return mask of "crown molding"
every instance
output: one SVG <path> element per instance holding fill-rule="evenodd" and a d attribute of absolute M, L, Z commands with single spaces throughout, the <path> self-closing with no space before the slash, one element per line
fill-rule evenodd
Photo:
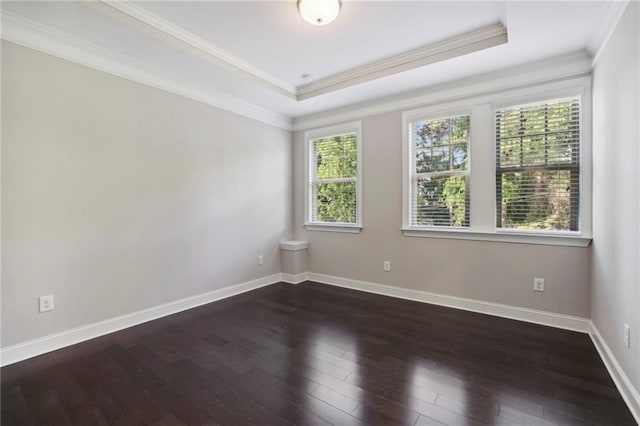
<path fill-rule="evenodd" d="M 479 98 L 514 89 L 521 89 L 542 84 L 582 77 L 591 76 L 591 57 L 584 51 L 545 60 L 516 66 L 440 84 L 362 103 L 351 105 L 345 107 L 293 118 L 293 131 L 307 130 L 343 122 L 356 120 L 375 115 L 398 111 L 402 111 L 437 104 L 460 101 L 464 99 Z"/>
<path fill-rule="evenodd" d="M 397 55 L 321 79 L 299 87 L 297 91 L 297 100 L 303 100 L 377 79 L 406 71 L 492 47 L 503 44 L 508 42 L 508 36 L 507 29 L 500 23 L 462 34 Z"/>
<path fill-rule="evenodd" d="M 608 2 L 599 24 L 587 44 L 586 49 L 593 57 L 592 64 L 594 68 L 625 11 L 630 0 L 614 0 Z"/>
<path fill-rule="evenodd" d="M 257 83 L 293 100 L 300 101 L 374 80 L 509 42 L 507 30 L 501 23 L 455 36 L 451 38 L 324 78 L 298 87 L 289 84 L 233 54 L 127 0 L 98 0 L 84 3 L 88 6 L 141 32 L 154 37 L 166 44 L 172 46 L 221 68 Z M 67 53 L 80 47 L 84 48 L 83 57 L 96 56 L 92 50 L 111 58 L 112 62 L 125 63 L 129 68 L 152 69 L 150 65 L 133 64 L 134 60 L 62 33 L 10 12 L 3 12 L 7 17 L 8 25 L 18 26 L 22 29 L 15 32 L 13 27 L 3 33 L 11 34 L 18 32 L 23 36 L 28 32 L 37 33 L 23 37 L 13 37 L 13 42 L 26 46 L 25 37 L 31 43 L 27 46 L 85 65 L 157 87 L 159 78 L 169 72 L 155 68 L 151 71 L 159 76 L 148 76 L 141 81 L 139 73 L 110 71 L 98 67 L 75 55 L 62 56 L 60 52 Z M 55 42 L 47 42 L 46 37 L 36 43 L 32 40 L 42 34 L 53 33 L 56 37 Z M 214 97 L 198 94 L 196 99 L 210 104 Z M 242 103 L 254 109 L 258 107 L 245 101 L 235 99 L 224 103 Z M 182 76 L 173 75 L 169 79 L 173 83 Z M 214 98 L 221 99 L 230 96 L 217 93 Z M 236 112 L 228 106 L 220 106 L 218 101 L 215 105 Z M 64 40 L 72 45 L 67 47 L 62 46 Z M 175 92 L 176 88 L 162 89 Z M 181 89 L 180 94 L 191 91 Z M 208 88 L 201 93 L 211 93 Z M 56 43 L 56 50 L 50 47 Z M 194 93 L 185 96 L 193 98 Z"/>
<path fill-rule="evenodd" d="M 435 43 L 321 79 L 298 87 L 288 84 L 265 71 L 219 47 L 129 1 L 101 0 L 97 2 L 88 2 L 87 5 L 127 24 L 143 32 L 149 33 L 164 42 L 175 46 L 187 52 L 244 77 L 249 78 L 289 98 L 300 101 L 384 77 L 499 45 L 508 42 L 507 29 L 501 24 L 496 24 L 477 30 L 469 32 Z"/>
<path fill-rule="evenodd" d="M 172 93 L 287 130 L 292 130 L 292 119 L 286 116 L 208 88 L 204 88 L 186 80 L 182 77 L 126 56 L 122 55 L 40 24 L 2 9 L 1 13 L 2 25 L 2 39 L 104 72 Z"/>
<path fill-rule="evenodd" d="M 150 33 L 164 42 L 171 44 L 205 60 L 242 76 L 247 77 L 268 87 L 273 90 L 295 100 L 296 88 L 248 62 L 178 26 L 129 1 L 100 0 L 99 2 L 87 2 L 87 5 L 94 8 L 134 27 L 140 31 Z M 103 5 L 109 6 L 112 10 L 105 9 Z M 113 10 L 120 12 L 120 14 L 113 14 Z M 148 31 L 149 27 L 158 31 Z M 122 14 L 128 17 L 133 19 L 126 19 Z"/>

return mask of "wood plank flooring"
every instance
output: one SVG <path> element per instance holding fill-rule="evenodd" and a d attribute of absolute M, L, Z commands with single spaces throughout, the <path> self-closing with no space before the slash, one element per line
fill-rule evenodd
<path fill-rule="evenodd" d="M 309 282 L 299 285 L 277 284 L 164 318 L 2 368 L 2 424 L 101 425 L 149 424 L 154 425 L 537 425 L 636 425 L 587 335 L 431 305 L 385 297 Z"/>

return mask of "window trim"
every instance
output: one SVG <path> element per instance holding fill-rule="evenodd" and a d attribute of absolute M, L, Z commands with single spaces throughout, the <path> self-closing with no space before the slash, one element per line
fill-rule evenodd
<path fill-rule="evenodd" d="M 403 184 L 402 201 L 402 234 L 407 237 L 419 237 L 489 241 L 516 243 L 585 247 L 591 243 L 592 211 L 592 184 L 591 95 L 591 75 L 584 75 L 541 84 L 535 84 L 490 92 L 467 98 L 459 98 L 439 104 L 433 104 L 402 112 L 402 180 Z M 496 228 L 495 160 L 496 152 L 495 127 L 495 110 L 510 106 L 534 103 L 573 96 L 581 96 L 580 123 L 580 231 L 533 232 L 522 230 Z M 408 126 L 410 121 L 420 117 L 448 114 L 461 114 L 469 110 L 471 131 L 469 151 L 470 159 L 470 226 L 466 228 L 428 228 L 409 226 L 410 207 Z M 484 188 L 483 192 L 485 197 L 492 193 L 493 197 L 488 204 L 482 200 L 482 208 L 478 208 L 479 188 L 487 185 L 486 177 L 479 177 L 478 166 L 471 158 L 490 157 L 491 161 L 489 173 L 493 184 L 491 188 Z M 491 139 L 489 145 L 486 140 L 490 126 Z M 491 154 L 482 153 L 477 150 L 491 149 Z M 482 123 L 476 121 L 480 115 Z M 485 132 L 478 136 L 477 132 Z"/>
<path fill-rule="evenodd" d="M 559 246 L 588 247 L 591 242 L 592 238 L 573 235 L 534 234 L 507 232 L 495 232 L 497 233 L 470 231 L 466 229 L 456 230 L 449 229 L 445 230 L 430 230 L 402 229 L 403 236 L 408 237 L 421 237 L 426 238 L 449 239 L 495 242 Z"/>
<path fill-rule="evenodd" d="M 314 231 L 324 231 L 348 233 L 360 233 L 363 227 L 362 222 L 362 126 L 361 121 L 354 121 L 331 126 L 309 130 L 304 133 L 304 169 L 305 173 L 304 194 L 304 225 L 307 230 Z M 356 223 L 319 222 L 311 220 L 312 206 L 312 193 L 311 188 L 312 182 L 310 165 L 312 152 L 312 142 L 318 139 L 341 135 L 355 132 L 357 145 L 356 186 Z"/>
<path fill-rule="evenodd" d="M 413 169 L 414 159 L 410 157 L 413 150 L 408 145 L 413 142 L 409 140 L 409 126 L 416 121 L 430 121 L 464 115 L 469 116 L 469 139 L 467 149 L 467 167 L 463 172 L 450 170 L 446 172 L 436 172 L 428 174 L 443 176 L 447 174 L 454 176 L 462 175 L 468 177 L 468 183 L 467 188 L 470 194 L 471 186 L 472 130 L 471 107 L 455 108 L 434 110 L 429 108 L 410 111 L 403 114 L 403 142 L 402 146 L 403 166 L 403 230 L 434 231 L 451 231 L 466 230 L 471 227 L 464 227 L 425 225 L 411 225 L 411 219 L 412 207 L 411 203 L 412 199 L 412 194 L 417 183 L 416 174 Z"/>

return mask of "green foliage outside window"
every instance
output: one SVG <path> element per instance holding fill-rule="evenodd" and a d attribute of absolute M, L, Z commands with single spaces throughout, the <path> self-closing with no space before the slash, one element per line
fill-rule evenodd
<path fill-rule="evenodd" d="M 313 185 L 314 221 L 333 223 L 357 223 L 356 191 L 357 167 L 357 137 L 355 133 L 317 139 L 312 142 L 314 153 L 316 181 Z"/>

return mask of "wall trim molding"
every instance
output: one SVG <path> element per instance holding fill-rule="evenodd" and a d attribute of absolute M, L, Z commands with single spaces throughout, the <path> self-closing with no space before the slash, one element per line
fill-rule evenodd
<path fill-rule="evenodd" d="M 30 340 L 0 349 L 0 365 L 5 366 L 75 344 L 160 318 L 199 306 L 280 282 L 282 278 L 282 273 L 276 273 L 268 276 L 181 299 L 160 305 L 74 328 L 69 330 Z"/>
<path fill-rule="evenodd" d="M 320 79 L 298 87 L 296 94 L 299 101 L 307 99 L 357 85 L 380 78 L 428 65 L 503 44 L 508 42 L 507 29 L 499 22 L 481 29 L 460 34 L 442 41 L 424 46 L 393 56 Z"/>
<path fill-rule="evenodd" d="M 5 366 L 75 344 L 206 304 L 280 282 L 296 285 L 308 281 L 386 296 L 453 308 L 568 330 L 589 334 L 600 357 L 636 421 L 640 424 L 640 395 L 616 359 L 611 350 L 595 325 L 590 319 L 521 307 L 447 295 L 310 272 L 304 272 L 299 274 L 278 273 L 145 309 L 9 346 L 0 349 L 0 366 Z"/>
<path fill-rule="evenodd" d="M 593 328 L 589 319 L 501 304 L 398 287 L 310 272 L 304 272 L 299 274 L 278 273 L 156 306 L 78 327 L 5 347 L 0 349 L 0 365 L 5 366 L 75 344 L 209 303 L 280 282 L 296 285 L 308 281 L 352 289 L 381 295 L 454 308 L 585 333 L 589 333 Z M 610 365 L 615 365 L 622 376 L 628 380 L 611 354 L 614 364 L 606 364 L 608 369 Z"/>
<path fill-rule="evenodd" d="M 9 346 L 0 349 L 0 365 L 5 366 L 75 344 L 206 304 L 280 282 L 296 285 L 307 281 L 311 281 L 391 297 L 448 307 L 563 329 L 589 334 L 597 351 L 614 382 L 637 422 L 640 424 L 640 395 L 616 359 L 611 350 L 595 325 L 590 319 L 508 305 L 428 292 L 310 272 L 304 272 L 299 274 L 278 273 L 145 309 Z"/>
<path fill-rule="evenodd" d="M 307 274 L 308 280 L 330 285 L 362 291 L 375 294 L 459 309 L 511 319 L 564 329 L 586 333 L 590 331 L 590 323 L 589 319 L 527 308 L 441 294 L 357 280 L 309 272 Z"/>
<path fill-rule="evenodd" d="M 638 424 L 640 424 L 640 394 L 634 386 L 618 362 L 599 331 L 590 319 L 526 308 L 446 295 L 351 279 L 316 273 L 308 272 L 300 275 L 306 275 L 306 280 L 381 295 L 454 308 L 542 325 L 584 333 L 589 335 L 600 357 L 605 365 L 617 388 Z"/>
<path fill-rule="evenodd" d="M 443 83 L 391 96 L 298 117 L 293 118 L 293 131 L 307 130 L 350 121 L 360 120 L 367 117 L 397 111 L 403 111 L 435 105 L 445 104 L 464 100 L 483 101 L 501 93 L 592 76 L 591 58 L 584 50 L 570 54 L 469 77 Z"/>
<path fill-rule="evenodd" d="M 181 96 L 274 126 L 288 130 L 292 130 L 292 119 L 286 116 L 217 91 L 199 86 L 186 80 L 182 77 L 121 54 L 109 50 L 45 26 L 3 9 L 1 13 L 2 21 L 2 39 L 29 48 L 100 71 Z"/>
<path fill-rule="evenodd" d="M 620 365 L 603 337 L 593 322 L 589 320 L 590 326 L 590 330 L 589 334 L 597 351 L 604 363 L 611 377 L 638 424 L 640 424 L 640 394 L 634 386 Z"/>
<path fill-rule="evenodd" d="M 297 274 L 281 273 L 282 277 L 281 281 L 287 283 L 296 285 L 308 280 L 307 276 L 308 272 L 305 272 Z"/>
<path fill-rule="evenodd" d="M 501 22 L 487 27 L 457 35 L 445 40 L 434 43 L 342 72 L 299 86 L 292 85 L 243 59 L 130 1 L 102 0 L 88 5 L 108 15 L 122 14 L 116 17 L 142 32 L 154 31 L 154 35 L 162 41 L 176 46 L 189 53 L 229 70 L 238 75 L 252 79 L 273 90 L 292 99 L 300 101 L 364 83 L 373 80 L 499 45 L 508 42 L 507 30 Z M 113 9 L 106 11 L 105 6 Z"/>
<path fill-rule="evenodd" d="M 106 5 L 121 13 L 134 19 L 126 22 L 144 32 L 139 26 L 150 27 L 160 32 L 162 41 L 167 43 L 166 37 L 170 37 L 180 42 L 177 46 L 191 54 L 195 54 L 216 65 L 221 66 L 239 75 L 250 78 L 279 93 L 295 99 L 296 88 L 239 57 L 192 33 L 129 1 L 102 0 L 90 6 L 102 11 L 100 4 Z"/>
<path fill-rule="evenodd" d="M 599 24 L 587 44 L 587 50 L 593 55 L 592 67 L 594 67 L 600 58 L 602 53 L 605 49 L 619 22 L 623 15 L 630 0 L 617 0 L 608 2 Z"/>

